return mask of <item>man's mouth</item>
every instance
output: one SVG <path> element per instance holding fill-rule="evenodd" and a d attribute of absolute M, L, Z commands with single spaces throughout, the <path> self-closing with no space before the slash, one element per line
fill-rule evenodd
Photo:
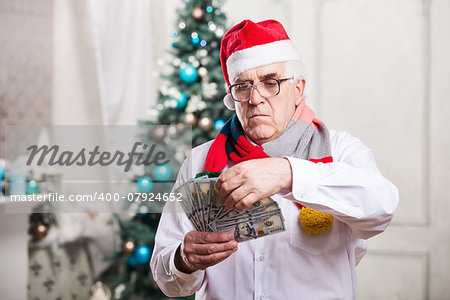
<path fill-rule="evenodd" d="M 268 117 L 268 115 L 262 114 L 256 114 L 252 115 L 249 119 L 251 119 L 257 117 Z"/>

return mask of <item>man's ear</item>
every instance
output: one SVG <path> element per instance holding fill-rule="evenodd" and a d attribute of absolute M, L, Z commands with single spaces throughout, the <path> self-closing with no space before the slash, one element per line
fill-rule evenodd
<path fill-rule="evenodd" d="M 295 90 L 295 105 L 299 105 L 302 99 L 303 99 L 303 95 L 306 82 L 305 79 L 301 79 L 296 81 Z"/>

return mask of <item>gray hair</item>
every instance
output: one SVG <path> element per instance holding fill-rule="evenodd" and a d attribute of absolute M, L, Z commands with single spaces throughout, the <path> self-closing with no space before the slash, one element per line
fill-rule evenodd
<path fill-rule="evenodd" d="M 306 71 L 305 67 L 301 61 L 300 60 L 297 60 L 293 61 L 286 61 L 284 64 L 284 75 L 287 77 L 292 77 L 296 80 L 306 79 Z"/>

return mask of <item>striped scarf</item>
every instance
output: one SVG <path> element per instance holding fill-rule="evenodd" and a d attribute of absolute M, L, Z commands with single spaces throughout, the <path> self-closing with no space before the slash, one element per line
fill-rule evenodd
<path fill-rule="evenodd" d="M 209 150 L 206 160 L 204 170 L 211 172 L 220 172 L 228 163 L 229 158 L 235 165 L 246 160 L 262 158 L 275 157 L 292 156 L 297 158 L 306 159 L 316 163 L 320 162 L 325 163 L 329 163 L 333 161 L 331 154 L 331 150 L 328 130 L 322 122 L 314 118 L 314 112 L 302 100 L 296 109 L 293 116 L 282 135 L 276 139 L 258 146 L 251 143 L 246 138 L 241 124 L 235 115 L 227 122 L 216 137 Z"/>

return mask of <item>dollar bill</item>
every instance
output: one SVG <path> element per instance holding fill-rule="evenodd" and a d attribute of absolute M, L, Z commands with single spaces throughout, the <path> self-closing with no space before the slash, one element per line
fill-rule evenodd
<path fill-rule="evenodd" d="M 205 176 L 198 178 L 189 180 L 174 190 L 181 195 L 181 205 L 188 218 L 193 224 L 194 228 L 199 231 L 213 231 L 218 232 L 229 231 L 234 233 L 236 241 L 240 242 L 265 236 L 280 232 L 285 230 L 283 216 L 277 202 L 270 197 L 262 199 L 254 203 L 244 211 L 227 210 L 223 203 L 219 198 L 218 191 L 214 188 L 218 178 L 209 178 Z"/>

